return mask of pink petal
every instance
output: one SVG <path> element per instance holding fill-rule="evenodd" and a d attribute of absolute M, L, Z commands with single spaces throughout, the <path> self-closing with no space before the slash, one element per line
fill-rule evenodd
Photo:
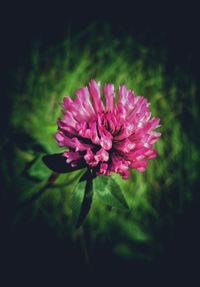
<path fill-rule="evenodd" d="M 65 151 L 63 155 L 67 158 L 66 162 L 69 163 L 73 162 L 74 161 L 80 160 L 82 157 L 78 152 L 74 152 L 68 151 L 66 153 Z"/>
<path fill-rule="evenodd" d="M 85 160 L 89 166 L 94 167 L 98 165 L 98 161 L 95 160 L 93 151 L 91 149 L 87 149 L 87 151 L 84 157 Z"/>
<path fill-rule="evenodd" d="M 116 143 L 112 146 L 116 149 L 122 152 L 127 153 L 134 149 L 136 145 L 135 143 L 131 141 L 127 138 L 125 140 L 116 142 Z"/>
<path fill-rule="evenodd" d="M 56 133 L 55 136 L 56 139 L 59 145 L 60 147 L 61 145 L 61 147 L 65 145 L 65 138 L 62 132 L 61 133 L 60 131 Z"/>
<path fill-rule="evenodd" d="M 129 114 L 132 112 L 135 107 L 135 96 L 133 91 L 129 90 L 127 90 L 125 85 L 123 85 L 119 87 L 119 96 L 118 109 L 121 110 L 122 110 L 122 106 L 125 110 L 125 118 L 128 118 Z"/>
<path fill-rule="evenodd" d="M 75 137 L 75 138 L 72 139 L 74 144 L 75 151 L 85 151 L 89 148 L 92 148 L 92 144 L 88 144 L 80 142 L 80 141 L 79 139 Z"/>
<path fill-rule="evenodd" d="M 100 166 L 100 174 L 108 175 L 108 164 L 106 163 L 101 163 Z"/>
<path fill-rule="evenodd" d="M 105 149 L 101 148 L 96 154 L 94 157 L 96 161 L 107 162 L 109 159 L 109 154 Z"/>
<path fill-rule="evenodd" d="M 115 99 L 114 85 L 112 84 L 105 84 L 104 88 L 104 92 L 106 100 L 106 111 L 111 111 L 111 113 L 114 109 L 115 103 L 114 99 Z"/>
<path fill-rule="evenodd" d="M 64 117 L 62 121 L 67 125 L 71 127 L 76 128 L 77 123 L 78 123 L 76 119 L 75 119 L 73 115 L 70 111 L 66 111 L 66 114 L 65 112 Z"/>
<path fill-rule="evenodd" d="M 134 133 L 135 129 L 135 128 L 134 124 L 130 122 L 126 122 L 125 124 L 124 122 L 122 129 L 121 127 L 121 132 L 114 137 L 115 140 L 120 141 L 128 137 L 130 137 L 130 138 L 133 142 L 134 138 L 133 137 L 133 141 L 132 138 L 130 136 Z"/>
<path fill-rule="evenodd" d="M 73 101 L 70 96 L 66 96 L 65 98 L 64 96 L 63 102 L 63 106 L 66 110 L 70 109 L 73 104 Z"/>
<path fill-rule="evenodd" d="M 94 118 L 95 114 L 95 112 L 91 103 L 90 99 L 90 95 L 87 87 L 82 87 L 84 88 L 79 89 L 76 93 L 79 100 L 80 104 L 82 107 L 82 108 L 87 115 L 88 115 L 90 119 Z"/>
<path fill-rule="evenodd" d="M 146 160 L 138 160 L 140 161 L 136 161 L 132 163 L 131 164 L 131 168 L 133 168 L 139 171 L 140 172 L 144 172 L 146 170 L 148 163 Z"/>
<path fill-rule="evenodd" d="M 156 157 L 157 155 L 157 150 L 155 149 L 151 149 L 146 152 L 145 153 L 145 157 L 149 159 L 152 159 Z"/>
<path fill-rule="evenodd" d="M 100 135 L 100 144 L 102 147 L 103 148 L 106 150 L 110 150 L 112 147 L 112 136 L 106 129 L 102 129 L 99 131 Z"/>
<path fill-rule="evenodd" d="M 99 144 L 100 141 L 97 130 L 97 126 L 96 122 L 92 122 L 90 123 L 90 127 L 91 141 L 95 144 Z"/>
<path fill-rule="evenodd" d="M 96 113 L 100 113 L 104 111 L 104 107 L 103 103 L 101 99 L 100 90 L 100 83 L 98 84 L 93 80 L 91 80 L 89 84 L 90 93 L 92 100 L 93 106 Z"/>
<path fill-rule="evenodd" d="M 58 119 L 57 123 L 60 131 L 61 131 L 65 134 L 66 132 L 66 135 L 70 135 L 70 137 L 74 137 L 72 136 L 77 135 L 77 132 L 75 128 L 70 126 L 65 122 L 61 119 Z"/>
<path fill-rule="evenodd" d="M 129 161 L 127 161 L 121 158 L 115 153 L 116 154 L 112 154 L 112 162 L 111 171 L 121 174 L 123 178 L 127 179 L 130 173 L 128 169 L 129 169 Z"/>

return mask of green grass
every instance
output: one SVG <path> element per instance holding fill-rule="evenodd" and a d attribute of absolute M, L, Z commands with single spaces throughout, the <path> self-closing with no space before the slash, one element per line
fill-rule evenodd
<path fill-rule="evenodd" d="M 183 213 L 186 207 L 193 200 L 198 174 L 199 155 L 197 145 L 198 109 L 196 103 L 196 86 L 194 80 L 188 75 L 179 69 L 174 69 L 173 73 L 168 72 L 166 66 L 167 61 L 165 49 L 158 55 L 153 50 L 138 43 L 130 37 L 126 36 L 120 39 L 115 38 L 111 33 L 104 33 L 104 37 L 95 35 L 95 29 L 77 37 L 67 36 L 65 40 L 56 47 L 51 47 L 47 49 L 34 48 L 28 61 L 28 65 L 20 67 L 16 74 L 16 84 L 12 91 L 13 105 L 11 121 L 11 129 L 14 141 L 13 148 L 12 173 L 12 178 L 7 177 L 7 188 L 13 191 L 11 195 L 20 203 L 32 197 L 44 184 L 50 172 L 43 165 L 41 161 L 41 154 L 60 152 L 61 150 L 56 143 L 53 136 L 57 129 L 56 120 L 61 115 L 60 104 L 65 95 L 74 96 L 77 89 L 88 83 L 91 78 L 101 81 L 102 85 L 107 82 L 113 82 L 117 88 L 123 82 L 138 95 L 145 95 L 151 103 L 151 109 L 153 116 L 161 118 L 161 126 L 159 130 L 163 135 L 156 144 L 158 151 L 158 157 L 150 162 L 148 170 L 142 174 L 134 170 L 129 180 L 124 182 L 118 175 L 113 175 L 122 188 L 130 208 L 128 212 L 111 209 L 104 205 L 95 198 L 90 212 L 85 224 L 89 234 L 89 248 L 91 252 L 103 244 L 107 243 L 111 244 L 113 252 L 119 257 L 134 258 L 138 260 L 151 260 L 159 251 L 164 239 L 158 236 L 158 232 L 167 226 L 172 226 L 175 219 L 178 215 Z M 32 221 L 42 218 L 59 237 L 74 240 L 70 202 L 71 194 L 78 172 L 67 175 L 61 175 L 56 184 L 61 186 L 46 190 L 32 203 L 31 212 Z M 20 223 L 26 216 L 26 209 L 21 209 L 15 217 L 15 223 Z M 33 160 L 38 159 L 38 167 L 27 175 L 25 171 Z M 144 246 L 151 247 L 148 252 L 144 252 Z"/>

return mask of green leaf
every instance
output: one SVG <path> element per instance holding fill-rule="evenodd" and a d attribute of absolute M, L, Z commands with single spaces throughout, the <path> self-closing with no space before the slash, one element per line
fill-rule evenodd
<path fill-rule="evenodd" d="M 128 207 L 128 205 L 124 197 L 120 187 L 116 181 L 113 178 L 102 175 L 97 177 L 96 177 L 94 181 L 94 191 L 100 200 L 104 203 L 119 209 L 127 209 Z"/>
<path fill-rule="evenodd" d="M 93 196 L 92 189 L 93 184 L 92 182 L 92 178 L 89 171 L 87 171 L 80 179 L 75 188 L 72 195 L 72 215 L 74 224 L 77 228 L 82 224 L 86 217 L 90 209 L 92 201 L 92 194 Z"/>
<path fill-rule="evenodd" d="M 43 156 L 43 161 L 46 166 L 53 171 L 57 173 L 67 173 L 80 169 L 84 168 L 86 165 L 85 163 L 81 163 L 74 167 L 70 166 L 72 165 L 66 162 L 66 157 L 64 157 L 62 153 L 59 154 L 52 154 Z"/>
<path fill-rule="evenodd" d="M 52 172 L 51 171 L 47 166 L 45 166 L 42 160 L 42 156 L 40 156 L 38 157 L 28 165 L 28 167 L 25 171 L 25 175 L 27 175 L 27 176 L 38 180 L 42 180 L 48 178 Z"/>

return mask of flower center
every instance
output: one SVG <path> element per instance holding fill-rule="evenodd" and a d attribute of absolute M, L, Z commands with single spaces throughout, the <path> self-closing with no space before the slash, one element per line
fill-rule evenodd
<path fill-rule="evenodd" d="M 101 114 L 100 118 L 100 122 L 98 119 L 99 124 L 103 126 L 113 137 L 119 134 L 122 128 L 122 124 L 118 121 L 115 114 L 111 112 L 108 112 Z"/>

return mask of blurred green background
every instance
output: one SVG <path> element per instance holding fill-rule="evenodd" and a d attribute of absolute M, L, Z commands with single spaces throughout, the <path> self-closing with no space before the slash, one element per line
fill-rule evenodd
<path fill-rule="evenodd" d="M 116 35 L 110 25 L 105 25 L 100 30 L 97 24 L 92 24 L 82 31 L 74 32 L 70 28 L 66 30 L 65 34 L 50 45 L 43 45 L 42 41 L 34 41 L 27 54 L 21 57 L 22 61 L 9 71 L 9 81 L 4 93 L 9 108 L 4 118 L 0 151 L 0 161 L 2 187 L 1 198 L 1 213 L 4 266 L 15 274 L 16 278 L 20 277 L 21 272 L 27 276 L 34 274 L 47 278 L 55 277 L 66 278 L 77 272 L 88 274 L 88 259 L 92 274 L 106 274 L 114 278 L 122 275 L 145 281 L 144 274 L 148 275 L 149 280 L 161 274 L 178 274 L 188 269 L 189 262 L 194 263 L 195 250 L 199 251 L 197 235 L 200 197 L 198 192 L 199 180 L 199 128 L 198 83 L 194 75 L 176 63 L 169 62 L 169 51 L 164 45 L 157 49 L 126 32 Z M 44 154 L 61 152 L 53 137 L 57 129 L 56 120 L 61 115 L 60 104 L 65 95 L 74 96 L 77 89 L 89 82 L 92 78 L 98 80 L 102 83 L 113 82 L 117 88 L 123 82 L 138 95 L 143 95 L 148 98 L 153 116 L 161 118 L 161 126 L 159 130 L 162 136 L 155 145 L 158 150 L 157 158 L 149 162 L 149 167 L 145 173 L 133 171 L 128 181 L 122 180 L 118 175 L 113 175 L 122 188 L 125 197 L 130 207 L 130 211 L 120 211 L 105 205 L 94 196 L 92 207 L 83 227 L 77 231 L 73 227 L 70 201 L 73 187 L 80 172 L 61 175 L 51 188 L 43 188 L 52 172 L 42 164 L 41 158 Z"/>

